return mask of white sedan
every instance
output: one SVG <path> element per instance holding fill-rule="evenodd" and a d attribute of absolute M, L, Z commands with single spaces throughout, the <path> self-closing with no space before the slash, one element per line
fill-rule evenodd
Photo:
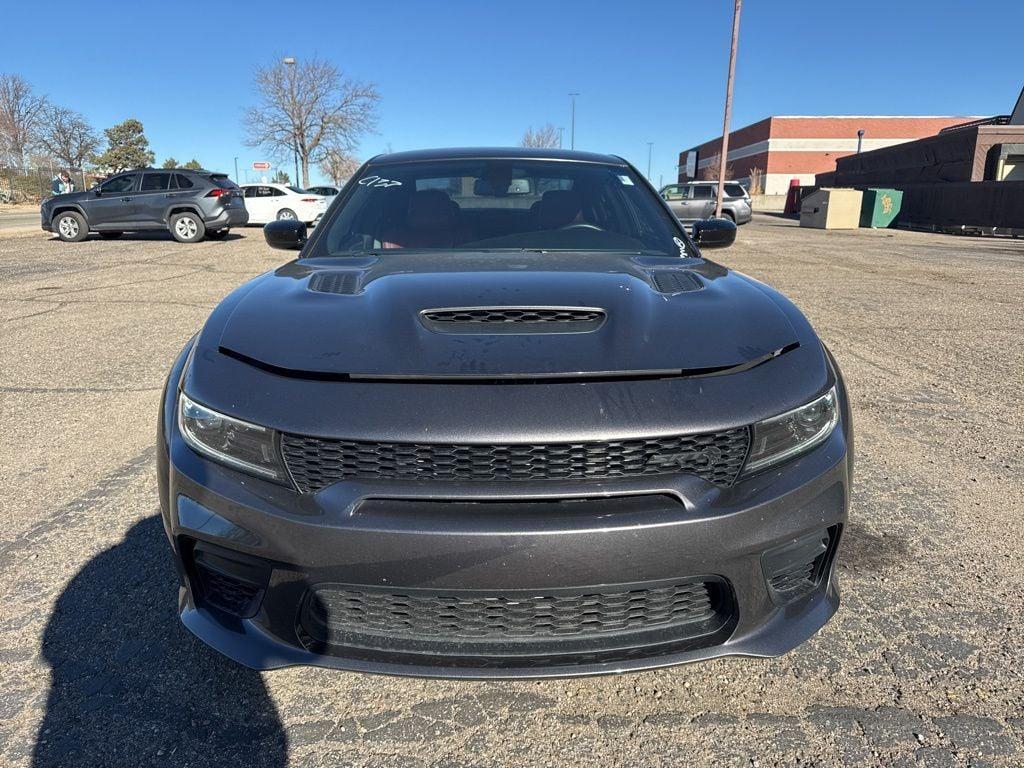
<path fill-rule="evenodd" d="M 245 206 L 249 214 L 249 223 L 262 225 L 275 220 L 297 219 L 308 224 L 317 221 L 327 208 L 327 198 L 296 187 L 273 183 L 242 185 Z"/>

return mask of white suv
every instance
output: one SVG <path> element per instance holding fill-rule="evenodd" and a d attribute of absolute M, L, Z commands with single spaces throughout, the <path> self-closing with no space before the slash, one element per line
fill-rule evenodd
<path fill-rule="evenodd" d="M 250 224 L 264 224 L 276 220 L 296 219 L 308 224 L 316 222 L 326 209 L 327 201 L 325 197 L 299 188 L 280 184 L 270 183 L 242 185 L 245 206 L 248 212 Z"/>

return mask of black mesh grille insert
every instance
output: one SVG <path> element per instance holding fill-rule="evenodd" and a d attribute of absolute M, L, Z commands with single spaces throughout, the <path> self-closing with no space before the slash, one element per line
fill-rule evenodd
<path fill-rule="evenodd" d="M 367 636 L 380 637 L 381 647 L 392 647 L 397 639 L 421 639 L 425 641 L 532 640 L 583 638 L 618 633 L 659 629 L 713 620 L 717 608 L 708 584 L 701 580 L 649 589 L 631 589 L 573 594 L 515 593 L 484 594 L 476 592 L 425 593 L 414 589 L 407 592 L 386 592 L 345 585 L 321 584 L 310 588 L 303 610 L 303 623 L 313 637 L 324 641 L 343 642 L 362 636 L 365 645 Z"/>
<path fill-rule="evenodd" d="M 420 479 L 457 481 L 501 481 L 563 479 L 596 479 L 679 473 L 694 474 L 723 487 L 732 484 L 740 470 L 747 454 L 749 435 L 746 427 L 714 433 L 622 441 L 533 444 L 430 444 L 362 442 L 282 435 L 281 442 L 285 462 L 300 491 L 310 493 L 345 479 Z"/>
<path fill-rule="evenodd" d="M 359 273 L 354 271 L 340 271 L 333 271 L 317 272 L 310 278 L 309 289 L 317 292 L 346 295 L 354 294 L 358 291 Z"/>
<path fill-rule="evenodd" d="M 577 323 L 596 322 L 603 319 L 604 313 L 599 310 L 583 308 L 552 308 L 506 307 L 488 308 L 487 307 L 435 310 L 424 311 L 423 316 L 432 323 L 492 323 L 496 324 L 509 323 Z"/>
<path fill-rule="evenodd" d="M 198 569 L 200 577 L 201 591 L 204 599 L 215 606 L 236 616 L 245 617 L 251 616 L 255 608 L 254 604 L 261 591 L 260 586 L 238 579 L 234 577 L 200 565 Z"/>
<path fill-rule="evenodd" d="M 664 293 L 676 293 L 700 290 L 703 286 L 699 279 L 691 272 L 683 270 L 661 270 L 650 273 L 657 291 Z"/>

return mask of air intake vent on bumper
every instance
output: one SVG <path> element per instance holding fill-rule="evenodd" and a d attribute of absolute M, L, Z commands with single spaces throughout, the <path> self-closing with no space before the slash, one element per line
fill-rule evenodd
<path fill-rule="evenodd" d="M 420 314 L 424 325 L 436 332 L 461 334 L 544 333 L 577 333 L 593 331 L 600 327 L 606 319 L 604 311 L 596 308 L 580 307 L 464 307 L 425 310 Z"/>

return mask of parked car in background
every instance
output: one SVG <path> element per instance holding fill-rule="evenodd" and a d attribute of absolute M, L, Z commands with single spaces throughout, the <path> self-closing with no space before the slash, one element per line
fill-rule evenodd
<path fill-rule="evenodd" d="M 687 223 L 713 217 L 716 205 L 718 181 L 694 181 L 680 184 L 671 184 L 661 188 L 660 193 L 680 220 Z M 753 218 L 750 198 L 745 188 L 737 182 L 725 182 L 724 189 L 722 216 L 730 219 L 738 225 L 747 223 Z"/>
<path fill-rule="evenodd" d="M 328 199 L 328 204 L 331 202 L 330 198 L 336 197 L 340 190 L 336 187 L 332 186 L 316 186 L 307 188 L 307 191 L 316 194 L 321 195 Z"/>
<path fill-rule="evenodd" d="M 41 226 L 46 231 L 55 232 L 62 241 L 73 242 L 82 240 L 92 231 L 106 238 L 115 238 L 128 231 L 167 229 L 178 242 L 197 242 L 206 237 L 217 239 L 224 237 L 232 226 L 243 226 L 249 218 L 238 186 L 224 174 L 202 170 L 140 168 L 116 175 L 89 190 L 52 196 L 41 204 Z"/>
<path fill-rule="evenodd" d="M 300 221 L 274 221 L 263 229 L 269 246 L 294 250 L 298 258 L 252 280 L 225 298 L 172 364 L 162 400 L 157 442 L 158 483 L 163 521 L 182 581 L 177 607 L 187 628 L 234 660 L 259 669 L 309 663 L 352 670 L 455 677 L 559 676 L 633 670 L 729 655 L 777 656 L 816 633 L 840 604 L 834 565 L 849 506 L 853 446 L 850 408 L 839 367 L 799 310 L 776 290 L 707 259 L 706 251 L 733 243 L 737 226 L 725 218 L 697 222 L 690 236 L 636 169 L 619 157 L 555 149 L 466 149 L 388 154 L 371 159 L 311 234 Z"/>
<path fill-rule="evenodd" d="M 298 220 L 308 224 L 313 223 L 323 214 L 328 204 L 325 196 L 297 187 L 274 183 L 242 185 L 245 206 L 249 214 L 249 223 L 262 225 L 274 220 Z"/>

